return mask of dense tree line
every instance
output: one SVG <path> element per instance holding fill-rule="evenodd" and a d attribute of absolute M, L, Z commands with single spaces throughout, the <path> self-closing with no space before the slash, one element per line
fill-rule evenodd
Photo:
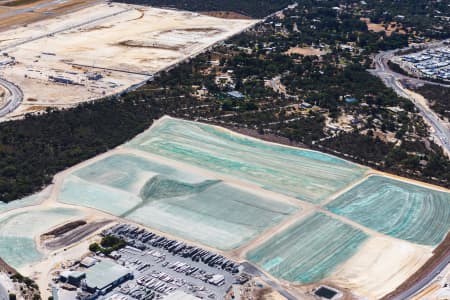
<path fill-rule="evenodd" d="M 91 251 L 96 253 L 99 252 L 105 255 L 108 255 L 112 253 L 110 252 L 116 251 L 120 249 L 125 247 L 127 245 L 126 241 L 120 238 L 113 236 L 110 235 L 103 237 L 100 243 L 101 244 L 95 243 L 90 244 L 89 249 Z"/>
<path fill-rule="evenodd" d="M 447 19 L 450 13 L 450 8 L 447 1 L 425 0 L 367 0 L 365 7 L 370 12 L 368 15 L 374 23 L 387 23 L 393 21 L 401 21 L 403 27 L 410 30 L 410 32 L 416 31 L 418 34 L 425 35 L 429 38 L 444 39 L 450 37 L 450 23 Z"/>
<path fill-rule="evenodd" d="M 50 110 L 41 115 L 27 116 L 22 120 L 0 123 L 0 201 L 10 201 L 37 191 L 50 182 L 55 173 L 125 142 L 151 125 L 153 120 L 165 114 L 183 118 L 209 120 L 214 123 L 230 124 L 280 136 L 314 147 L 313 142 L 324 137 L 325 117 L 318 111 L 304 115 L 290 111 L 290 106 L 299 102 L 277 94 L 265 86 L 264 80 L 279 76 L 291 94 L 329 111 L 331 117 L 337 117 L 341 112 L 365 116 L 367 133 L 356 132 L 340 135 L 320 143 L 325 148 L 354 156 L 356 161 L 366 164 L 372 161 L 377 168 L 426 180 L 436 177 L 438 183 L 449 184 L 450 163 L 435 145 L 428 146 L 421 139 L 427 136 L 426 129 L 415 114 L 413 105 L 405 99 L 400 98 L 365 70 L 370 64 L 369 54 L 380 49 L 404 46 L 406 36 L 369 32 L 366 25 L 359 20 L 360 10 L 356 9 L 338 13 L 330 9 L 337 4 L 352 5 L 360 1 L 300 1 L 297 9 L 287 12 L 284 19 L 273 18 L 251 31 L 241 34 L 215 49 L 160 75 L 155 81 L 127 95 L 84 104 L 74 108 L 62 110 Z M 191 0 L 179 3 L 194 3 L 195 10 L 233 10 L 254 16 L 267 14 L 289 3 L 281 1 L 204 2 Z M 234 70 L 235 88 L 246 95 L 246 99 L 241 101 L 225 97 L 227 92 L 214 84 L 215 73 L 209 73 L 209 60 L 219 58 L 221 71 Z M 320 57 L 289 56 L 284 54 L 287 49 L 300 45 L 312 45 L 327 44 L 329 53 Z M 380 140 L 372 135 L 378 121 L 383 132 L 395 132 L 402 145 L 401 150 L 397 145 Z M 339 99 L 347 93 L 365 102 L 367 106 L 349 105 Z M 200 102 L 194 95 L 194 86 L 205 86 L 211 94 Z M 355 52 L 342 51 L 339 46 L 348 42 L 355 46 Z M 271 22 L 282 22 L 284 33 L 275 32 Z M 387 106 L 399 106 L 405 112 L 395 114 L 386 109 Z M 178 1 L 149 0 L 149 4 L 167 5 Z M 269 2 L 264 11 L 257 6 Z M 416 143 L 406 137 L 415 135 Z M 250 54 L 240 48 L 250 48 Z M 294 30 L 294 21 L 298 30 Z"/>
<path fill-rule="evenodd" d="M 354 133 L 340 135 L 336 138 L 324 141 L 321 145 L 329 149 L 334 149 L 340 151 L 345 151 L 346 154 L 357 157 L 356 161 L 365 164 L 369 164 L 376 168 L 395 173 L 408 177 L 418 178 L 427 181 L 427 176 L 446 179 L 450 179 L 450 164 L 448 159 L 442 155 L 442 151 L 437 145 L 433 144 L 435 152 L 431 152 L 430 155 L 422 157 L 427 163 L 421 173 L 426 176 L 420 176 L 420 172 L 414 171 L 420 163 L 421 158 L 414 155 L 408 155 L 408 151 L 414 151 L 427 152 L 422 143 L 406 143 L 400 147 L 391 143 L 385 142 L 376 137 Z"/>
<path fill-rule="evenodd" d="M 67 110 L 55 110 L 39 116 L 27 116 L 24 120 L 7 122 L 0 124 L 0 201 L 10 201 L 39 190 L 45 185 L 50 183 L 54 174 L 70 166 L 117 146 L 145 129 L 151 124 L 153 119 L 161 116 L 165 104 L 154 101 L 142 102 L 126 99 L 119 101 L 114 98 L 100 102 L 80 105 L 79 107 Z"/>
<path fill-rule="evenodd" d="M 220 0 L 145 0 L 116 0 L 116 2 L 122 2 L 141 5 L 148 5 L 162 7 L 168 7 L 191 11 L 205 12 L 208 11 L 227 11 L 239 13 L 254 18 L 262 18 L 295 2 L 291 0 L 248 0 L 244 1 L 236 0 L 230 0 L 226 1 Z"/>
<path fill-rule="evenodd" d="M 414 90 L 430 101 L 430 107 L 435 111 L 442 117 L 444 117 L 450 120 L 450 88 L 448 87 L 438 85 L 426 84 L 419 87 Z"/>
<path fill-rule="evenodd" d="M 344 1 L 340 0 L 319 1 L 309 0 L 254 0 L 242 1 L 232 0 L 228 1 L 212 0 L 201 1 L 197 0 L 116 0 L 114 1 L 143 5 L 147 5 L 163 7 L 169 7 L 191 11 L 230 11 L 256 18 L 262 18 L 293 3 L 297 3 L 301 6 L 315 7 L 314 12 L 308 11 L 314 17 L 314 13 L 326 20 L 319 25 L 324 29 L 332 29 L 342 27 L 361 29 L 366 24 L 351 18 L 345 18 L 346 11 L 362 11 L 361 16 L 369 17 L 372 22 L 386 24 L 394 21 L 401 22 L 403 26 L 408 32 L 426 36 L 430 38 L 444 39 L 450 37 L 450 24 L 448 20 L 450 9 L 446 1 L 426 0 L 369 0 L 365 1 L 353 0 Z M 343 22 L 337 22 L 332 18 L 336 13 L 335 7 L 341 7 L 344 14 Z M 401 45 L 404 35 L 396 35 L 391 41 L 397 40 Z M 382 41 L 378 46 L 382 49 L 389 47 Z M 370 38 L 363 35 L 362 39 Z"/>

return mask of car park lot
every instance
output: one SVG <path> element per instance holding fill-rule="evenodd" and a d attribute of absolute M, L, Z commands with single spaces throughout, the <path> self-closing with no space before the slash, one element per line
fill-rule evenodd
<path fill-rule="evenodd" d="M 186 293 L 211 299 L 222 299 L 230 286 L 237 278 L 234 274 L 238 273 L 238 265 L 221 256 L 194 246 L 190 246 L 185 243 L 163 237 L 132 225 L 120 224 L 103 233 L 120 237 L 136 247 L 126 247 L 111 255 L 118 258 L 117 262 L 133 270 L 134 278 L 118 290 L 119 293 L 125 294 L 137 299 L 141 299 L 150 293 L 163 297 L 179 289 Z M 118 292 L 114 290 L 111 295 Z"/>
<path fill-rule="evenodd" d="M 166 295 L 170 294 L 179 289 L 186 293 L 201 296 L 204 298 L 217 299 L 222 299 L 230 285 L 235 281 L 234 276 L 229 272 L 209 266 L 202 262 L 196 262 L 191 259 L 173 255 L 169 251 L 160 248 L 152 247 L 153 249 L 141 252 L 128 248 L 120 250 L 121 258 L 117 261 L 124 264 L 134 270 L 135 279 L 123 284 L 121 287 L 114 290 L 109 295 L 120 293 L 136 299 L 142 299 L 147 295 L 152 293 L 158 295 L 162 298 Z M 219 286 L 209 283 L 208 280 L 212 278 L 213 274 L 224 276 L 226 282 Z"/>
<path fill-rule="evenodd" d="M 102 235 L 119 237 L 127 242 L 127 246 L 111 253 L 109 258 L 98 252 L 90 261 L 97 262 L 92 266 L 83 266 L 83 260 L 77 263 L 68 270 L 59 272 L 59 294 L 61 299 L 112 299 L 162 299 L 195 297 L 205 299 L 224 299 L 227 292 L 232 284 L 243 284 L 251 277 L 240 273 L 241 267 L 236 263 L 218 254 L 175 240 L 158 235 L 133 225 L 125 224 L 118 224 L 103 231 Z M 109 266 L 112 273 L 115 267 L 128 270 L 132 276 L 117 278 L 110 274 L 111 280 L 103 286 L 94 291 L 89 283 L 97 275 L 93 268 L 106 269 L 103 266 L 99 268 L 99 264 Z M 70 278 L 68 274 L 76 274 L 82 279 L 79 284 L 72 281 L 63 279 L 63 277 Z"/>

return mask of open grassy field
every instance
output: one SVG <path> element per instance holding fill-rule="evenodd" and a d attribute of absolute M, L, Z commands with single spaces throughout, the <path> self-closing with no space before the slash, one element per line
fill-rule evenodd
<path fill-rule="evenodd" d="M 388 235 L 420 244 L 435 246 L 444 238 L 450 228 L 450 193 L 443 192 L 379 176 L 371 176 L 362 183 L 341 195 L 327 206 L 330 211 L 356 221 L 363 225 Z"/>
<path fill-rule="evenodd" d="M 323 153 L 267 143 L 247 137 L 216 127 L 204 124 L 174 119 L 165 117 L 145 132 L 139 135 L 127 144 L 126 147 L 142 150 L 169 158 L 182 161 L 205 169 L 235 177 L 261 186 L 266 189 L 313 203 L 318 203 L 349 184 L 361 178 L 367 170 L 363 167 Z"/>

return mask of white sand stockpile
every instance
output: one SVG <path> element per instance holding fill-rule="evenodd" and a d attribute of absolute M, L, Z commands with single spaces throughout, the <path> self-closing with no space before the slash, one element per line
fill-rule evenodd
<path fill-rule="evenodd" d="M 432 256 L 432 248 L 428 247 L 415 245 L 410 243 L 383 237 L 372 237 L 365 243 L 361 247 L 357 253 L 349 260 L 337 268 L 333 274 L 327 279 L 339 286 L 345 287 L 358 295 L 362 295 L 371 299 L 378 299 L 395 289 L 422 266 Z"/>

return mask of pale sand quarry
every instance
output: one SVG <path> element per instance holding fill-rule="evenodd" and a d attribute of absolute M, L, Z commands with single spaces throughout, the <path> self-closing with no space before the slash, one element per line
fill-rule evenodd
<path fill-rule="evenodd" d="M 259 20 L 231 19 L 215 18 L 195 13 L 121 4 L 112 4 L 100 3 L 68 14 L 30 24 L 26 27 L 20 27 L 0 33 L 9 39 L 0 39 L 0 49 L 16 59 L 16 64 L 0 68 L 5 78 L 19 86 L 23 90 L 25 102 L 9 116 L 10 118 L 30 111 L 41 110 L 47 106 L 70 106 L 80 102 L 92 100 L 123 91 L 132 85 L 147 81 L 152 74 L 175 64 L 189 57 L 193 57 L 215 43 L 238 33 L 255 24 Z M 48 80 L 49 76 L 65 78 L 70 80 L 76 84 L 55 83 Z M 99 73 L 104 77 L 97 80 L 89 80 L 87 73 Z"/>
<path fill-rule="evenodd" d="M 380 173 L 322 153 L 273 144 L 237 134 L 222 128 L 165 117 L 155 123 L 150 129 L 126 144 L 82 163 L 56 175 L 53 184 L 42 193 L 11 206 L 5 206 L 0 214 L 0 234 L 5 220 L 20 213 L 36 213 L 50 209 L 75 209 L 78 217 L 89 220 L 110 219 L 114 221 L 125 221 L 145 226 L 156 232 L 212 250 L 239 261 L 250 259 L 264 270 L 268 277 L 279 282 L 299 297 L 312 285 L 323 283 L 330 284 L 359 297 L 375 299 L 393 290 L 427 261 L 438 241 L 438 237 L 432 239 L 432 243 L 407 238 L 383 229 L 386 234 L 365 226 L 346 216 L 336 214 L 326 208 L 345 205 L 345 199 L 371 178 L 382 178 L 390 193 L 402 188 L 409 190 L 410 186 L 398 180 L 434 190 L 441 211 L 450 211 L 450 195 L 447 190 Z M 311 172 L 317 166 L 340 172 L 346 170 L 339 179 L 346 184 L 336 182 L 328 186 L 325 194 L 293 189 L 288 180 L 287 191 L 281 190 L 282 182 L 273 182 L 273 186 L 269 186 L 249 175 L 254 168 L 262 172 L 268 167 L 276 167 L 271 163 L 284 164 L 277 154 L 288 157 L 292 165 L 297 163 L 297 178 L 313 173 L 314 181 L 321 182 L 330 175 Z M 35 246 L 30 241 L 30 233 L 15 232 L 18 238 L 27 237 L 25 244 L 29 246 L 33 261 L 18 265 L 16 256 L 6 257 L 20 271 L 35 278 L 46 296 L 49 274 L 53 266 L 67 259 L 76 259 L 88 249 L 86 240 L 69 247 L 67 251 L 45 249 L 39 242 L 39 236 L 34 236 Z M 197 156 L 184 149 L 184 158 L 179 158 L 180 148 L 156 142 L 159 136 L 154 133 L 163 130 L 162 139 L 176 144 L 184 139 L 178 130 L 184 124 L 184 135 L 191 137 L 193 147 L 205 139 L 211 142 L 206 148 L 212 156 L 227 157 L 219 169 L 206 165 L 199 165 Z M 448 228 L 447 224 L 433 224 L 442 235 Z M 162 155 L 146 143 L 146 139 L 164 150 Z M 210 226 L 206 231 L 191 231 L 196 227 Z M 227 154 L 234 149 L 241 152 L 233 158 Z M 422 214 L 434 214 L 436 209 L 423 210 Z M 275 248 L 270 241 L 273 237 L 279 245 Z M 435 202 L 433 197 L 425 197 L 425 201 Z M 124 195 L 116 199 L 111 203 L 111 196 Z M 214 193 L 215 189 L 222 189 L 222 194 Z M 74 220 L 72 214 L 63 221 Z M 51 225 L 62 221 L 59 216 Z M 14 226 L 24 231 L 27 226 Z M 235 168 L 238 160 L 242 169 Z M 1 252 L 8 256 L 8 248 Z M 234 200 L 238 208 L 234 212 Z M 246 155 L 253 150 L 254 156 Z M 400 224 L 394 221 L 393 228 Z M 389 187 L 390 181 L 396 188 Z M 266 215 L 262 219 L 256 215 Z M 179 228 L 180 223 L 187 228 Z M 84 190 L 94 191 L 86 194 Z M 384 192 L 375 196 L 382 197 Z"/>
<path fill-rule="evenodd" d="M 358 252 L 350 259 L 335 269 L 328 279 L 330 281 L 339 286 L 347 288 L 353 291 L 357 294 L 366 296 L 372 299 L 377 299 L 382 297 L 389 291 L 393 290 L 402 283 L 419 268 L 432 256 L 429 247 L 420 247 L 413 244 L 383 237 L 372 237 L 360 247 Z"/>

